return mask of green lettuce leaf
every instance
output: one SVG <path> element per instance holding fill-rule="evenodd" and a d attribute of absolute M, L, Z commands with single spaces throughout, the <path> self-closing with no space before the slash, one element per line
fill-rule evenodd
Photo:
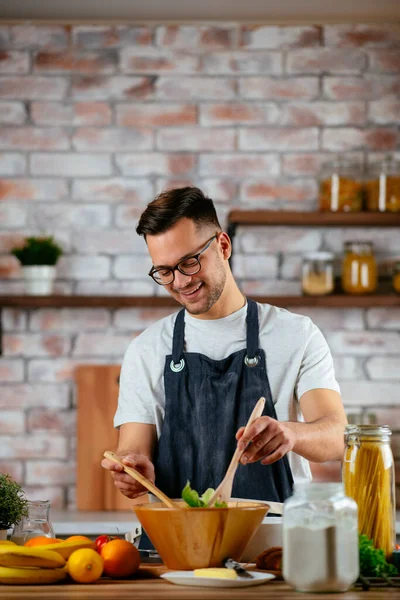
<path fill-rule="evenodd" d="M 200 497 L 197 491 L 192 489 L 188 480 L 187 483 L 182 491 L 182 498 L 186 503 L 190 507 L 206 507 L 212 496 L 215 490 L 212 488 L 208 488 Z M 227 507 L 227 503 L 223 502 L 215 502 L 214 506 L 218 508 L 222 508 Z"/>

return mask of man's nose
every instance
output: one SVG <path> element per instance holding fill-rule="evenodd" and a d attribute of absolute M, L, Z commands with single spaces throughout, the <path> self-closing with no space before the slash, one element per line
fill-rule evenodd
<path fill-rule="evenodd" d="M 173 283 L 173 287 L 179 290 L 184 288 L 187 287 L 191 280 L 191 276 L 182 274 L 177 268 L 175 271 L 175 278 Z"/>

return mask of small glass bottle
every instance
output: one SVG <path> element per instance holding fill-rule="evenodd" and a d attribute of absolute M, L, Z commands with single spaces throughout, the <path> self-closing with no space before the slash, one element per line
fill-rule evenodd
<path fill-rule="evenodd" d="M 400 212 L 400 161 L 396 161 L 393 157 L 389 155 L 382 162 L 370 166 L 368 172 L 367 180 L 365 185 L 366 203 L 368 211 L 390 212 Z"/>
<path fill-rule="evenodd" d="M 334 289 L 334 255 L 329 252 L 315 252 L 307 254 L 303 257 L 302 272 L 302 290 L 304 294 L 314 296 L 320 296 L 332 293 Z"/>
<path fill-rule="evenodd" d="M 362 210 L 363 198 L 363 192 L 361 170 L 357 165 L 341 158 L 331 162 L 324 163 L 322 167 L 319 191 L 319 205 L 320 211 L 341 212 L 358 212 Z"/>
<path fill-rule="evenodd" d="M 298 591 L 307 592 L 343 592 L 349 589 L 357 580 L 359 573 L 358 535 L 357 526 L 357 504 L 350 498 L 345 495 L 342 483 L 312 483 L 294 484 L 294 494 L 284 503 L 283 520 L 283 575 L 286 582 Z"/>
<path fill-rule="evenodd" d="M 377 268 L 375 258 L 373 252 L 373 242 L 353 241 L 345 242 L 345 253 L 342 266 L 342 288 L 345 293 L 352 294 L 362 294 L 374 292 L 377 287 Z"/>
<path fill-rule="evenodd" d="M 343 467 L 343 478 L 346 494 L 354 499 L 358 506 L 358 523 L 359 533 L 367 535 L 373 541 L 375 546 L 382 549 L 387 557 L 391 556 L 395 547 L 396 534 L 395 529 L 395 494 L 394 461 L 390 445 L 391 431 L 387 425 L 347 425 L 345 431 L 345 440 L 346 446 Z"/>
<path fill-rule="evenodd" d="M 395 261 L 392 268 L 392 280 L 393 288 L 396 292 L 400 294 L 400 259 L 399 261 Z"/>
<path fill-rule="evenodd" d="M 28 515 L 22 519 L 19 523 L 15 525 L 10 540 L 19 545 L 24 545 L 29 539 L 40 536 L 54 537 L 54 532 L 50 517 L 50 512 L 51 504 L 49 500 L 44 501 L 28 501 Z"/>

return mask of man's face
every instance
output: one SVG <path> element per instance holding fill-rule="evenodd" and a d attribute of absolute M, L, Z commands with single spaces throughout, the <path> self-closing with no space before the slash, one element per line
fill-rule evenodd
<path fill-rule="evenodd" d="M 227 265 L 219 245 L 219 237 L 209 245 L 211 246 L 200 255 L 201 270 L 193 275 L 185 275 L 177 270 L 174 271 L 174 280 L 171 284 L 164 286 L 172 296 L 188 310 L 192 315 L 202 315 L 211 309 L 221 296 L 225 285 L 227 274 Z M 218 232 L 207 226 L 198 228 L 192 220 L 183 217 L 170 229 L 162 234 L 154 235 L 148 235 L 146 239 L 150 256 L 155 267 L 173 267 L 182 259 L 198 254 L 204 247 L 209 239 Z"/>

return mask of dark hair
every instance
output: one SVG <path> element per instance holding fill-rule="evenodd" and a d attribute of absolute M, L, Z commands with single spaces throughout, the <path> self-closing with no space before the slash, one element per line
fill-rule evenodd
<path fill-rule="evenodd" d="M 140 235 L 146 236 L 159 234 L 164 232 L 171 228 L 176 222 L 182 218 L 187 218 L 192 220 L 198 225 L 212 225 L 219 229 L 221 229 L 213 202 L 210 198 L 206 197 L 200 189 L 195 187 L 184 187 L 167 190 L 161 193 L 151 202 L 150 202 L 140 218 L 136 231 Z"/>

